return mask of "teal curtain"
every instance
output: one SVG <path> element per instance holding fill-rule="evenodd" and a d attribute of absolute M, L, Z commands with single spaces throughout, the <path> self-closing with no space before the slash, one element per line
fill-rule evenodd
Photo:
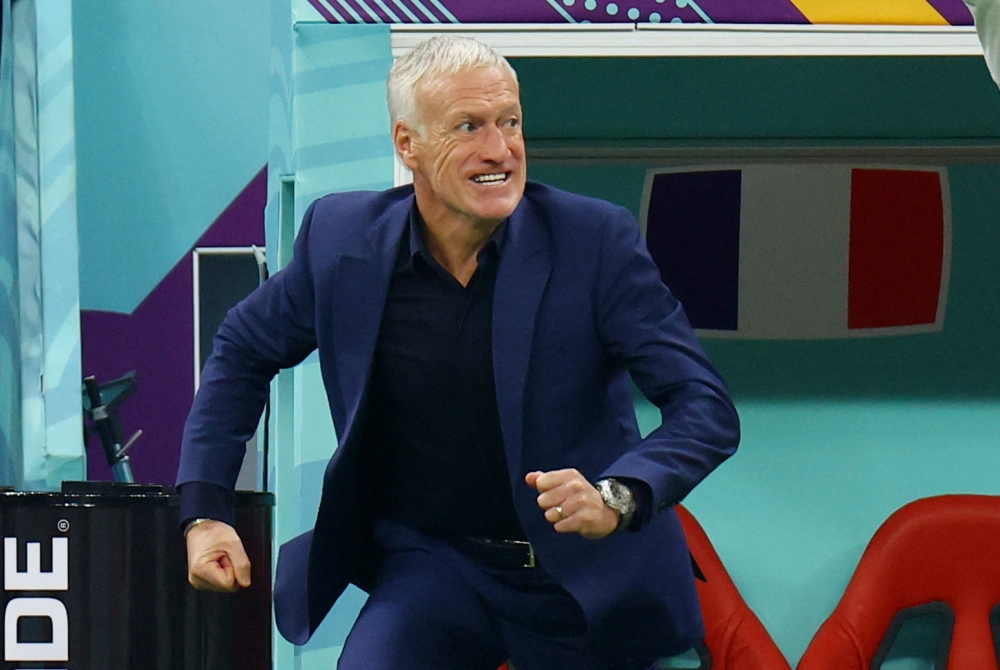
<path fill-rule="evenodd" d="M 0 146 L 0 284 L 3 288 L 0 325 L 0 474 L 2 483 L 24 489 L 55 489 L 66 479 L 83 479 L 86 472 L 82 430 L 78 255 L 76 221 L 76 177 L 71 0 L 2 0 L 4 4 L 2 102 L 3 125 Z"/>
<path fill-rule="evenodd" d="M 0 484 L 15 485 L 19 483 L 17 463 L 21 461 L 20 413 L 20 327 L 17 276 L 17 208 L 16 204 L 13 117 L 13 38 L 11 0 L 2 0 L 2 32 L 0 36 Z"/>
<path fill-rule="evenodd" d="M 63 480 L 86 479 L 86 465 L 82 431 L 79 252 L 77 229 L 76 146 L 72 21 L 72 0 L 35 0 L 37 28 L 37 72 L 39 220 L 41 259 L 42 321 L 42 364 L 37 388 L 41 390 L 44 419 L 44 439 L 33 444 L 32 461 L 25 460 L 25 484 L 39 489 L 58 488 Z"/>

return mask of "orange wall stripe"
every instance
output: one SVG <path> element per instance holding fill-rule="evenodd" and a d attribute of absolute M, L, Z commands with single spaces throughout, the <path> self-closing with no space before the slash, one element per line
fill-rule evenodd
<path fill-rule="evenodd" d="M 886 24 L 909 25 L 950 25 L 926 0 L 791 0 L 812 24 Z"/>

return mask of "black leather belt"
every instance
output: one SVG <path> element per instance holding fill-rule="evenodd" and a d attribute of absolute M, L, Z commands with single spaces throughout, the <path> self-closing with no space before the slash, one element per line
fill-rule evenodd
<path fill-rule="evenodd" d="M 539 565 L 532 545 L 528 541 L 500 540 L 490 538 L 462 536 L 452 540 L 452 544 L 458 549 L 472 558 L 490 567 L 504 569 L 534 568 Z"/>

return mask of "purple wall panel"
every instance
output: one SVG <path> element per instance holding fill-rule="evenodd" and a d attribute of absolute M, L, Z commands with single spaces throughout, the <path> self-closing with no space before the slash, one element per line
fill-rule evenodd
<path fill-rule="evenodd" d="M 961 0 L 926 0 L 932 6 L 952 25 L 973 25 L 973 18 L 966 4 Z"/>
<path fill-rule="evenodd" d="M 126 438 L 139 428 L 145 433 L 130 451 L 136 482 L 172 484 L 176 475 L 183 426 L 193 398 L 193 309 L 192 260 L 189 250 L 131 315 L 85 310 L 81 313 L 83 374 L 96 376 L 100 384 L 136 369 L 139 388 L 122 406 L 121 417 Z M 266 168 L 260 171 L 203 235 L 194 246 L 264 246 L 263 210 L 266 203 Z M 95 435 L 87 442 L 88 478 L 109 481 L 111 476 L 98 440 Z"/>
<path fill-rule="evenodd" d="M 679 21 L 687 23 L 723 22 L 740 23 L 807 23 L 806 19 L 789 0 L 596 0 L 525 0 L 486 4 L 480 0 L 442 0 L 439 4 L 429 0 L 384 0 L 380 4 L 369 0 L 308 0 L 321 15 L 329 22 L 368 23 L 479 23 L 648 22 L 653 23 Z"/>
<path fill-rule="evenodd" d="M 679 8 L 676 2 L 660 2 L 656 0 L 596 0 L 589 2 L 578 0 L 568 3 L 564 0 L 554 0 L 550 3 L 543 0 L 525 0 L 521 2 L 483 3 L 472 0 L 453 0 L 445 3 L 461 23 L 519 23 L 542 22 L 568 22 L 567 16 L 578 22 L 588 21 L 594 23 L 617 22 L 668 22 L 677 19 L 687 22 L 703 23 L 704 19 L 695 9 L 688 5 Z"/>
<path fill-rule="evenodd" d="M 790 0 L 699 0 L 698 4 L 711 18 L 714 23 L 750 23 L 773 24 L 802 24 L 809 23 L 807 19 Z"/>
<path fill-rule="evenodd" d="M 606 23 L 611 22 L 668 22 L 703 23 L 716 18 L 701 8 L 707 3 L 670 0 L 528 0 L 488 3 L 477 0 L 441 0 L 440 4 L 429 0 L 384 0 L 380 4 L 369 0 L 308 0 L 328 22 L 371 23 L 553 23 L 580 22 Z M 720 13 L 736 21 L 756 21 L 763 13 L 779 22 L 803 22 L 802 17 L 787 0 L 759 0 L 753 3 L 739 2 L 735 9 L 722 0 L 715 0 Z"/>
<path fill-rule="evenodd" d="M 809 22 L 791 0 L 508 0 L 504 2 L 485 2 L 478 0 L 309 0 L 319 13 L 330 23 L 550 23 L 576 22 L 611 23 L 627 22 L 744 23 L 777 24 L 800 24 Z M 962 0 L 926 0 L 953 25 L 972 25 L 972 18 Z"/>

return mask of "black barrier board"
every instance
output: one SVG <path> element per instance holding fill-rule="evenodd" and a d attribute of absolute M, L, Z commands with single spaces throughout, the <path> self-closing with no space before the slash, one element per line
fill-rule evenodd
<path fill-rule="evenodd" d="M 253 563 L 253 587 L 237 594 L 209 594 L 195 591 L 186 581 L 186 552 L 177 517 L 178 496 L 168 487 L 115 485 L 101 487 L 82 484 L 61 493 L 0 492 L 0 526 L 3 532 L 4 622 L 2 670 L 194 670 L 267 669 L 271 668 L 270 541 L 270 508 L 274 498 L 268 494 L 246 494 L 237 497 L 238 528 Z"/>

